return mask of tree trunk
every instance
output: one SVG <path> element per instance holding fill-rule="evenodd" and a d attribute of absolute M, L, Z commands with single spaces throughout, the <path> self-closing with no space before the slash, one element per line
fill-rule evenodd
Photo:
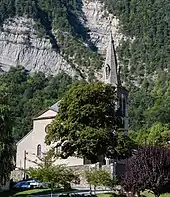
<path fill-rule="evenodd" d="M 137 196 L 140 197 L 140 191 L 137 191 Z"/>
<path fill-rule="evenodd" d="M 159 191 L 153 191 L 153 192 L 155 196 L 155 197 L 159 197 L 160 195 Z"/>
<path fill-rule="evenodd" d="M 96 194 L 96 186 L 94 186 L 94 194 Z"/>
<path fill-rule="evenodd" d="M 90 195 L 92 195 L 92 188 L 90 183 Z"/>
<path fill-rule="evenodd" d="M 134 197 L 135 196 L 133 192 L 126 192 L 126 197 Z"/>
<path fill-rule="evenodd" d="M 51 197 L 53 197 L 53 183 L 51 183 Z"/>

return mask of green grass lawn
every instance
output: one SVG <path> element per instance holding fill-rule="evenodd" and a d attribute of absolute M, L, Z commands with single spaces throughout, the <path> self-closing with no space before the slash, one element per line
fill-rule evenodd
<path fill-rule="evenodd" d="M 26 197 L 30 195 L 41 195 L 50 194 L 51 192 L 51 190 L 49 189 L 31 189 L 29 190 L 28 190 L 17 192 L 15 190 L 7 192 L 4 192 L 0 193 L 0 197 Z M 98 197 L 119 197 L 118 195 L 110 193 L 107 193 L 103 194 L 98 194 Z M 146 192 L 141 193 L 143 194 L 147 197 L 153 197 L 155 196 L 151 193 L 146 191 Z M 52 193 L 54 193 L 67 192 L 62 189 L 57 189 Z M 163 194 L 159 197 L 170 197 L 170 193 L 164 193 L 166 194 Z"/>
<path fill-rule="evenodd" d="M 29 189 L 31 190 L 19 191 L 18 192 L 15 190 L 13 190 L 5 192 L 0 193 L 0 197 L 26 197 L 30 195 L 41 195 L 50 194 L 51 192 L 51 190 L 49 189 Z M 67 192 L 67 190 L 59 189 L 55 189 L 53 192 L 53 193 L 66 192 Z"/>
<path fill-rule="evenodd" d="M 31 190 L 27 190 L 18 192 L 14 190 L 9 191 L 0 193 L 0 197 L 20 197 L 18 196 L 23 197 L 21 196 L 26 197 L 29 195 L 45 194 L 46 194 L 50 193 L 50 189 L 33 189 Z"/>
<path fill-rule="evenodd" d="M 50 189 L 31 189 L 33 190 L 28 190 L 19 192 L 13 195 L 13 196 L 17 197 L 18 196 L 25 196 L 30 195 L 45 194 L 49 194 L 50 193 Z"/>
<path fill-rule="evenodd" d="M 112 197 L 113 195 L 109 193 L 110 194 L 98 194 L 98 197 Z"/>
<path fill-rule="evenodd" d="M 151 193 L 146 191 L 146 192 L 141 193 L 148 197 L 154 197 L 154 194 Z M 170 197 L 170 193 L 164 193 L 166 194 L 161 194 L 160 197 Z"/>

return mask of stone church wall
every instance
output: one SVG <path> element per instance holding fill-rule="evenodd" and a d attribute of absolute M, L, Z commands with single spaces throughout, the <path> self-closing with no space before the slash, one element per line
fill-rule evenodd
<path fill-rule="evenodd" d="M 78 166 L 71 166 L 70 168 L 79 175 L 80 179 L 80 182 L 79 187 L 89 187 L 89 186 L 85 178 L 85 172 L 90 170 L 93 169 L 99 169 L 99 168 L 103 169 L 107 171 L 112 175 L 110 176 L 115 176 L 117 174 L 116 169 L 120 169 L 116 167 L 118 165 L 119 167 L 119 164 L 112 163 L 107 165 L 101 165 L 101 167 L 99 163 L 97 163 L 95 164 L 82 165 Z"/>

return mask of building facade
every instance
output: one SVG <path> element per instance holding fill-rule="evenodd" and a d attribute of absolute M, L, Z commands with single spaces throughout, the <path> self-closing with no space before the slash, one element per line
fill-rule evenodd
<path fill-rule="evenodd" d="M 57 113 L 58 109 L 58 103 L 57 103 L 52 106 L 46 110 L 42 112 L 36 117 L 33 120 L 33 129 L 17 143 L 16 165 L 17 170 L 18 169 L 27 169 L 30 167 L 37 167 L 36 162 L 39 162 L 38 157 L 49 150 L 51 146 L 47 146 L 45 143 L 45 137 L 48 130 L 48 127 L 54 119 Z M 57 159 L 55 163 L 56 164 L 65 164 L 69 166 L 79 165 L 83 165 L 84 160 L 82 158 L 70 157 L 67 159 Z"/>

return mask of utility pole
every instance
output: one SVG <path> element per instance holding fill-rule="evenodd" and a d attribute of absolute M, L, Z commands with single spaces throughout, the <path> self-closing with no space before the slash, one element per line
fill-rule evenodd
<path fill-rule="evenodd" d="M 29 153 L 28 152 L 27 153 L 25 149 L 24 154 L 24 181 L 26 178 L 26 163 L 27 157 L 25 156 Z"/>

